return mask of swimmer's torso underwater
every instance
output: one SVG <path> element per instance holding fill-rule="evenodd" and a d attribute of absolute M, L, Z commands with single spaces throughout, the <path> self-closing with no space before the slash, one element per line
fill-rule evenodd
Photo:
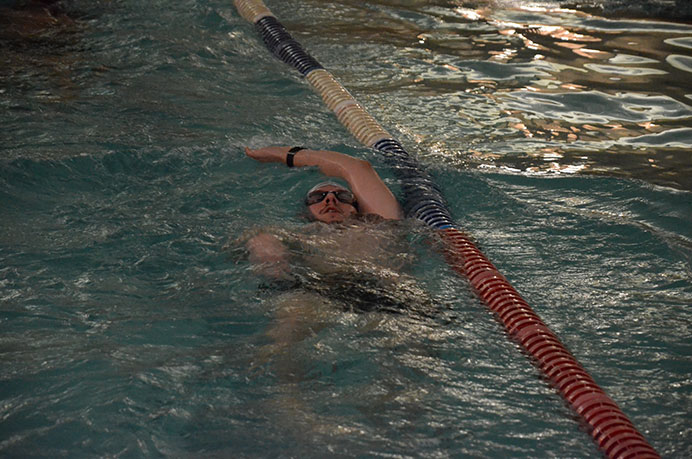
<path fill-rule="evenodd" d="M 335 310 L 354 312 L 381 312 L 433 317 L 435 306 L 431 297 L 409 272 L 417 259 L 410 246 L 409 235 L 422 230 L 415 222 L 384 219 L 371 215 L 364 217 L 356 217 L 339 224 L 310 223 L 301 227 L 250 230 L 235 243 L 241 245 L 259 231 L 272 233 L 287 248 L 288 264 L 276 271 L 267 266 L 259 266 L 258 273 L 263 279 L 260 288 L 265 294 L 288 294 L 300 292 L 307 299 L 310 295 L 317 301 L 329 301 Z"/>

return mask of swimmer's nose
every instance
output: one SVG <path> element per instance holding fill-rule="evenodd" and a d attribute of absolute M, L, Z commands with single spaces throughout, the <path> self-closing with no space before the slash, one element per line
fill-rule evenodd
<path fill-rule="evenodd" d="M 337 200 L 334 192 L 328 192 L 324 200 L 326 204 L 336 204 Z"/>

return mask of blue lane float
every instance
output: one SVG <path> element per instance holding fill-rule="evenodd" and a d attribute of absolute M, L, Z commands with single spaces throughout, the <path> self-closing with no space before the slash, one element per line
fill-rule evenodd
<path fill-rule="evenodd" d="M 338 81 L 307 53 L 260 0 L 233 0 L 238 12 L 256 27 L 268 49 L 279 59 L 298 70 L 321 96 L 343 125 L 362 143 L 380 152 L 393 169 L 401 185 L 406 216 L 420 220 L 436 230 L 445 244 L 443 253 L 450 267 L 459 274 L 466 277 L 481 299 L 494 313 L 509 335 L 518 342 L 571 407 L 587 425 L 595 442 L 609 458 L 659 458 L 658 454 L 617 405 L 600 387 L 500 272 L 453 221 L 442 193 L 414 157 L 365 110 Z"/>
<path fill-rule="evenodd" d="M 292 37 L 284 27 L 275 17 L 269 16 L 265 16 L 258 20 L 255 25 L 268 49 L 278 58 L 284 62 L 296 68 L 304 76 L 314 70 L 323 68 L 318 62 L 307 53 L 297 41 L 292 38 Z"/>

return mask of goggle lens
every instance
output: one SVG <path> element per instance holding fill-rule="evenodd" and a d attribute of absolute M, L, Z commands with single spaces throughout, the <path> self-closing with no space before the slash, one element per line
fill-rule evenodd
<path fill-rule="evenodd" d="M 353 205 L 356 201 L 355 197 L 350 191 L 346 190 L 326 191 L 321 191 L 317 190 L 308 194 L 306 198 L 306 204 L 309 206 L 323 201 L 329 193 L 333 193 L 337 200 L 343 203 Z"/>

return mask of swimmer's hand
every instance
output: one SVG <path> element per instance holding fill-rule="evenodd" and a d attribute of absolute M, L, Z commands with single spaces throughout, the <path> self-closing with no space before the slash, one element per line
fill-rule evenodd
<path fill-rule="evenodd" d="M 289 256 L 288 251 L 281 241 L 275 236 L 268 233 L 261 233 L 251 238 L 247 243 L 247 247 L 250 255 L 249 259 L 255 272 L 271 278 L 279 279 L 288 277 L 290 269 L 288 260 Z"/>
<path fill-rule="evenodd" d="M 276 146 L 271 146 L 253 150 L 247 147 L 245 149 L 246 156 L 261 162 L 286 162 L 286 156 L 290 147 Z"/>

